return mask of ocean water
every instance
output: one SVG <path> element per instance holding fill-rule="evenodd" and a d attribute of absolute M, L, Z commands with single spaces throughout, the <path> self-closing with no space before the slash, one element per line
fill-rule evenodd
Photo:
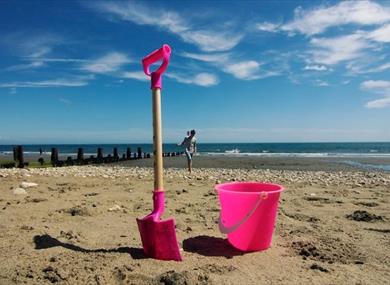
<path fill-rule="evenodd" d="M 365 143 L 198 143 L 198 154 L 204 156 L 216 156 L 235 157 L 246 156 L 269 157 L 281 157 L 336 158 L 340 159 L 344 163 L 360 169 L 373 169 L 385 171 L 390 171 L 390 164 L 370 164 L 362 162 L 360 158 L 367 158 L 390 159 L 390 143 L 372 143 L 369 142 Z M 152 153 L 152 144 L 86 144 L 82 145 L 70 144 L 56 145 L 23 145 L 25 156 L 34 155 L 38 155 L 41 148 L 45 154 L 50 154 L 52 146 L 57 148 L 60 155 L 76 157 L 79 146 L 83 148 L 85 156 L 97 155 L 97 148 L 102 147 L 104 156 L 113 153 L 113 148 L 117 146 L 120 157 L 126 150 L 129 146 L 132 152 L 136 152 L 138 147 L 141 147 L 143 152 Z M 163 152 L 172 152 L 183 151 L 183 148 L 174 144 L 163 144 Z M 0 145 L 0 154 L 12 154 L 14 145 Z"/>
<path fill-rule="evenodd" d="M 200 155 L 248 156 L 283 157 L 285 156 L 292 157 L 344 157 L 348 158 L 353 157 L 390 157 L 390 143 L 198 143 L 198 151 Z M 40 147 L 46 153 L 50 154 L 51 148 L 56 147 L 61 155 L 76 155 L 79 147 L 82 147 L 85 155 L 96 155 L 98 146 L 102 148 L 104 155 L 112 154 L 114 147 L 117 147 L 120 154 L 126 152 L 127 147 L 130 147 L 132 152 L 136 152 L 138 147 L 141 147 L 143 152 L 152 152 L 152 144 L 82 144 L 78 145 L 74 144 L 58 144 L 54 145 L 23 145 L 25 154 L 39 154 Z M 183 148 L 174 144 L 163 144 L 163 152 L 183 151 Z M 0 154 L 12 154 L 14 145 L 0 145 Z"/>

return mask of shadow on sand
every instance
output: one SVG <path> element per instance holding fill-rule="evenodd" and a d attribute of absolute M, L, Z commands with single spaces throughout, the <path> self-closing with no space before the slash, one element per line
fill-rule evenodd
<path fill-rule="evenodd" d="M 233 247 L 229 243 L 227 239 L 208 236 L 203 235 L 189 238 L 183 241 L 183 247 L 184 251 L 195 253 L 206 256 L 223 256 L 227 258 L 231 258 L 234 256 L 244 255 L 244 252 L 238 250 Z"/>
<path fill-rule="evenodd" d="M 64 243 L 55 238 L 54 238 L 49 235 L 46 234 L 42 235 L 38 235 L 34 236 L 33 240 L 35 244 L 35 249 L 41 250 L 42 249 L 46 249 L 59 246 L 67 249 L 79 252 L 90 253 L 125 253 L 130 254 L 133 259 L 142 259 L 147 258 L 144 253 L 142 248 L 119 247 L 114 249 L 89 249 L 83 248 L 79 246 L 67 243 Z"/>

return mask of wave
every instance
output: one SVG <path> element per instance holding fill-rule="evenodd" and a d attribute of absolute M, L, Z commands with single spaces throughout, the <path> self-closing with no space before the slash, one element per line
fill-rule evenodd
<path fill-rule="evenodd" d="M 23 154 L 27 156 L 33 156 L 40 155 L 40 152 L 32 151 L 24 151 Z M 77 156 L 77 153 L 75 152 L 71 152 L 67 153 L 65 152 L 63 153 L 59 153 L 60 156 Z M 0 153 L 2 155 L 13 155 L 13 151 L 3 151 L 1 152 Z M 84 157 L 88 157 L 93 155 L 95 156 L 98 154 L 96 153 L 84 153 Z M 42 152 L 42 155 L 51 155 L 51 152 Z M 111 153 L 104 153 L 105 155 L 108 154 L 113 154 Z"/>
<path fill-rule="evenodd" d="M 348 165 L 363 169 L 368 169 L 368 170 L 372 169 L 377 170 L 390 171 L 390 165 L 384 164 L 369 164 L 353 161 L 351 161 L 347 160 L 349 161 L 344 161 L 342 162 Z"/>
<path fill-rule="evenodd" d="M 252 153 L 234 152 L 230 151 L 230 152 L 225 151 L 224 153 L 216 152 L 201 152 L 200 155 L 217 156 L 227 156 L 244 157 L 248 156 L 257 157 L 304 157 L 311 158 L 309 157 L 316 158 L 322 157 L 335 158 L 347 158 L 352 157 L 350 158 L 357 157 L 362 158 L 366 157 L 379 158 L 384 158 L 382 157 L 390 158 L 390 153 L 377 153 L 379 152 L 373 153 L 268 153 L 270 152 Z"/>
<path fill-rule="evenodd" d="M 235 149 L 229 150 L 225 150 L 225 153 L 230 154 L 235 154 L 240 153 L 240 150 L 236 148 Z"/>

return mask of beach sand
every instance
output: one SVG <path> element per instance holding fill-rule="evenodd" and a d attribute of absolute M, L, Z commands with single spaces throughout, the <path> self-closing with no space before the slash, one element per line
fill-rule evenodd
<path fill-rule="evenodd" d="M 40 169 L 0 169 L 0 284 L 244 284 L 388 284 L 390 277 L 390 208 L 390 173 L 349 171 L 336 168 L 318 171 L 315 167 L 305 170 L 274 169 L 266 164 L 261 167 L 249 163 L 242 169 L 228 159 L 217 163 L 218 168 L 211 168 L 217 161 L 201 162 L 209 165 L 200 167 L 201 159 L 195 161 L 195 168 L 192 176 L 186 172 L 184 158 L 164 159 L 168 167 L 165 171 L 166 209 L 164 217 L 175 217 L 177 227 L 176 231 L 182 252 L 183 262 L 153 260 L 144 256 L 135 219 L 150 213 L 152 205 L 153 169 L 142 164 L 151 164 L 152 160 L 132 161 L 124 164 L 99 166 L 81 166 Z M 219 233 L 217 223 L 220 205 L 214 189 L 215 183 L 234 181 L 267 181 L 282 184 L 286 188 L 281 197 L 278 218 L 272 247 L 264 252 L 243 253 L 229 246 L 225 236 Z M 33 182 L 38 186 L 28 187 L 21 182 Z M 23 188 L 27 194 L 14 194 L 23 191 L 16 188 Z"/>

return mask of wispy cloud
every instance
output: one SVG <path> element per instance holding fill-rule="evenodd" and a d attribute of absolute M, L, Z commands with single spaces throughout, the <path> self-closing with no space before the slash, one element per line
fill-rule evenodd
<path fill-rule="evenodd" d="M 214 63 L 219 63 L 224 64 L 222 63 L 228 62 L 231 57 L 231 54 L 229 53 L 216 53 L 204 54 L 200 54 L 184 52 L 184 53 L 181 54 L 181 56 L 205 62 Z"/>
<path fill-rule="evenodd" d="M 329 68 L 324 65 L 318 65 L 314 64 L 312 65 L 306 65 L 304 68 L 304 70 L 320 71 L 327 71 L 328 69 Z"/>
<path fill-rule="evenodd" d="M 368 73 L 373 73 L 380 72 L 390 69 L 390 62 L 388 62 L 383 64 L 382 64 L 378 66 L 371 68 L 365 71 Z"/>
<path fill-rule="evenodd" d="M 380 62 L 381 55 L 385 53 L 387 48 L 383 45 L 390 42 L 390 6 L 385 3 L 379 3 L 371 1 L 343 1 L 336 4 L 330 5 L 322 5 L 307 9 L 301 7 L 297 7 L 294 12 L 294 19 L 285 23 L 273 23 L 267 22 L 259 23 L 255 25 L 261 31 L 278 32 L 286 32 L 289 36 L 300 35 L 305 36 L 302 40 L 304 44 L 302 48 L 301 54 L 306 64 L 303 70 L 308 71 L 332 71 L 331 66 L 335 65 L 344 64 L 346 69 L 353 75 L 367 73 L 380 72 L 388 68 L 385 62 Z M 332 29 L 332 34 L 326 33 Z"/>
<path fill-rule="evenodd" d="M 260 64 L 256 61 L 252 60 L 248 61 L 244 61 L 228 65 L 224 68 L 225 72 L 232 74 L 235 77 L 239 79 L 248 80 L 258 79 L 259 77 Z"/>
<path fill-rule="evenodd" d="M 368 34 L 368 38 L 378 42 L 389 43 L 390 43 L 390 23 L 388 24 L 383 26 L 373 31 Z"/>
<path fill-rule="evenodd" d="M 236 46 L 242 39 L 244 35 L 223 29 L 212 29 L 211 27 L 207 29 L 200 29 L 195 25 L 190 22 L 188 18 L 185 18 L 176 12 L 156 7 L 149 7 L 144 4 L 127 1 L 128 2 L 104 2 L 100 1 L 98 2 L 90 3 L 88 6 L 101 12 L 113 15 L 122 20 L 131 22 L 138 25 L 147 25 L 154 26 L 162 30 L 176 35 L 184 41 L 188 43 L 194 44 L 204 51 L 212 52 L 213 51 L 222 51 L 229 50 Z"/>
<path fill-rule="evenodd" d="M 370 1 L 342 1 L 339 4 L 327 7 L 321 6 L 305 11 L 300 7 L 296 8 L 294 13 L 295 15 L 293 20 L 281 26 L 282 30 L 292 33 L 299 33 L 311 36 L 325 32 L 327 29 L 343 25 L 353 24 L 366 26 L 383 24 L 390 21 L 390 9 L 377 3 Z"/>
<path fill-rule="evenodd" d="M 16 53 L 17 55 L 25 57 L 29 57 L 32 59 L 41 57 L 47 55 L 52 52 L 53 48 L 63 43 L 63 39 L 59 36 L 55 34 L 44 32 L 36 32 L 34 33 L 22 31 L 8 34 L 3 36 L 1 40 L 9 49 L 12 53 Z"/>
<path fill-rule="evenodd" d="M 185 57 L 209 63 L 224 72 L 234 76 L 235 78 L 243 80 L 254 80 L 279 75 L 280 73 L 275 71 L 271 71 L 263 70 L 259 67 L 261 66 L 260 62 L 253 60 L 239 60 L 235 58 L 233 53 L 221 53 L 205 54 L 185 53 L 180 54 Z"/>
<path fill-rule="evenodd" d="M 382 98 L 368 102 L 365 106 L 368 108 L 379 108 L 390 107 L 390 81 L 382 80 L 368 80 L 361 83 L 361 89 L 367 91 L 377 94 L 382 96 Z"/>
<path fill-rule="evenodd" d="M 71 63 L 84 63 L 90 61 L 86 59 L 68 58 L 48 58 L 42 57 L 44 58 L 38 58 L 36 59 L 42 62 L 54 62 Z"/>
<path fill-rule="evenodd" d="M 81 66 L 81 70 L 82 70 L 94 73 L 105 74 L 115 72 L 119 70 L 123 65 L 131 62 L 127 55 L 117 52 L 111 52 L 99 58 L 93 59 L 95 60 L 90 60 Z"/>
<path fill-rule="evenodd" d="M 260 31 L 269 32 L 278 32 L 280 27 L 280 24 L 278 24 L 267 22 L 263 22 L 261 23 L 256 23 L 255 25 L 255 29 Z"/>
<path fill-rule="evenodd" d="M 357 33 L 349 35 L 330 38 L 315 38 L 311 39 L 310 43 L 312 48 L 309 52 L 312 56 L 312 60 L 316 63 L 328 65 L 332 65 L 358 58 L 362 56 L 365 49 L 372 47 L 372 46 L 365 38 L 362 34 Z"/>
<path fill-rule="evenodd" d="M 329 86 L 329 83 L 326 81 L 320 79 L 317 79 L 314 81 L 314 85 L 318 86 L 325 87 Z"/>
<path fill-rule="evenodd" d="M 90 80 L 94 78 L 93 76 L 76 76 L 78 77 L 66 78 L 62 78 L 52 79 L 40 81 L 21 81 L 4 83 L 0 83 L 0 88 L 45 88 L 68 87 L 77 87 L 84 86 L 88 85 Z"/>
<path fill-rule="evenodd" d="M 130 79 L 134 79 L 142 81 L 148 81 L 151 79 L 142 71 L 133 71 L 129 72 L 123 72 L 121 76 L 121 77 Z"/>
<path fill-rule="evenodd" d="M 33 62 L 23 64 L 19 64 L 7 67 L 6 69 L 5 67 L 5 71 L 16 71 L 29 70 L 38 68 L 46 66 L 44 65 L 46 64 L 42 61 L 31 61 Z"/>
<path fill-rule="evenodd" d="M 192 76 L 189 75 L 185 76 L 174 73 L 167 73 L 166 76 L 170 78 L 174 79 L 181 83 L 188 84 L 192 84 L 201 86 L 206 87 L 208 87 L 219 84 L 219 80 L 217 76 L 213 74 L 209 73 L 200 73 Z"/>

